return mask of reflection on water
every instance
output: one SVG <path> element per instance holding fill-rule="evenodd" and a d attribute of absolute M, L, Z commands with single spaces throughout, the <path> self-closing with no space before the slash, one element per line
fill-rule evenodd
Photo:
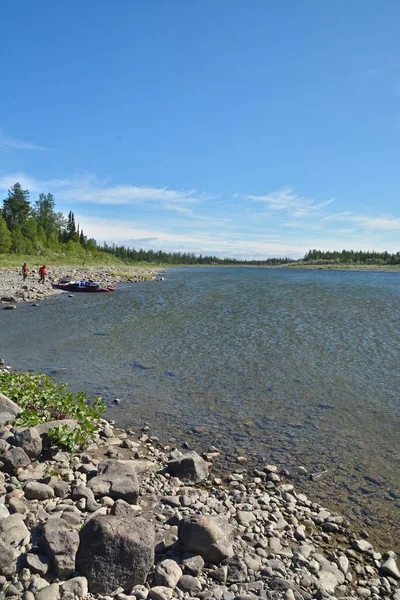
<path fill-rule="evenodd" d="M 110 403 L 110 415 L 121 425 L 136 425 L 149 421 L 156 433 L 181 440 L 195 431 L 194 447 L 205 447 L 212 442 L 231 457 L 244 452 L 256 461 L 266 460 L 286 467 L 305 465 L 310 472 L 329 470 L 323 482 L 315 483 L 303 477 L 298 484 L 316 498 L 335 507 L 369 531 L 382 546 L 400 547 L 394 534 L 400 503 L 399 385 L 400 275 L 392 273 L 361 273 L 239 268 L 170 270 L 164 282 L 121 286 L 113 294 L 67 297 L 43 303 L 39 307 L 19 306 L 17 311 L 0 311 L 0 355 L 16 368 L 49 371 L 67 369 L 56 376 L 68 380 L 73 388 L 104 396 Z M 117 408 L 111 405 L 114 397 L 122 399 Z"/>

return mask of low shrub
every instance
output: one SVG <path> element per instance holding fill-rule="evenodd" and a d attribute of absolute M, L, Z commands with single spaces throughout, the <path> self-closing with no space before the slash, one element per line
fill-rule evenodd
<path fill-rule="evenodd" d="M 81 392 L 74 394 L 68 390 L 68 383 L 54 383 L 53 378 L 48 375 L 32 373 L 18 373 L 0 372 L 0 391 L 19 405 L 22 411 L 15 421 L 18 426 L 31 427 L 44 422 L 69 418 L 76 419 L 79 425 L 72 431 L 62 425 L 50 431 L 49 436 L 52 442 L 71 451 L 85 448 L 93 438 L 98 428 L 99 420 L 106 408 L 104 400 L 97 396 L 92 402 L 88 402 L 85 393 Z"/>

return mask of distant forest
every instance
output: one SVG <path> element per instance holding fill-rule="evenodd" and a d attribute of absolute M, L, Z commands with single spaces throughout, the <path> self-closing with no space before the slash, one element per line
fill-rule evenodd
<path fill-rule="evenodd" d="M 313 249 L 306 254 L 302 262 L 313 264 L 351 264 L 396 265 L 400 264 L 400 252 L 395 253 L 367 251 L 344 250 L 340 251 L 322 251 Z"/>
<path fill-rule="evenodd" d="M 143 262 L 155 264 L 195 265 L 228 265 L 275 266 L 287 264 L 378 264 L 395 265 L 400 264 L 400 251 L 395 254 L 349 250 L 326 252 L 311 250 L 301 259 L 297 261 L 287 257 L 281 258 L 269 258 L 262 260 L 243 260 L 180 252 L 171 252 L 137 249 L 115 245 L 99 245 L 95 239 L 88 238 L 75 220 L 74 212 L 70 211 L 67 216 L 56 211 L 54 196 L 50 193 L 41 193 L 35 203 L 31 203 L 28 190 L 23 190 L 20 183 L 15 183 L 8 192 L 8 196 L 4 199 L 0 214 L 0 254 L 35 255 L 47 255 L 52 252 L 59 255 L 68 254 L 82 256 L 89 254 L 100 259 L 102 253 L 107 253 L 124 262 Z"/>

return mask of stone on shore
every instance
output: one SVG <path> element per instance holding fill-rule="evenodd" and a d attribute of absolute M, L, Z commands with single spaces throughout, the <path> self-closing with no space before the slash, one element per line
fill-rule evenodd
<path fill-rule="evenodd" d="M 154 581 L 157 586 L 162 586 L 174 589 L 177 585 L 179 581 L 183 574 L 182 570 L 178 564 L 174 560 L 166 559 L 161 562 L 156 566 L 154 574 Z"/>
<path fill-rule="evenodd" d="M 197 483 L 202 481 L 208 477 L 209 473 L 209 464 L 194 451 L 183 454 L 183 455 L 168 461 L 168 470 L 175 476 L 184 481 Z"/>
<path fill-rule="evenodd" d="M 139 584 L 143 584 L 154 562 L 155 531 L 152 524 L 140 517 L 132 519 L 121 519 L 114 516 L 95 516 L 87 522 L 80 532 L 80 544 L 76 559 L 76 569 L 88 579 L 90 593 L 109 594 L 120 586 L 125 590 Z"/>
<path fill-rule="evenodd" d="M 1 456 L 1 461 L 3 464 L 2 470 L 7 473 L 11 475 L 16 475 L 20 469 L 26 468 L 30 463 L 30 459 L 23 449 L 18 447 L 14 447 L 6 452 Z"/>
<path fill-rule="evenodd" d="M 36 427 L 30 427 L 32 428 L 21 429 L 14 431 L 15 445 L 22 448 L 25 452 L 30 458 L 35 458 L 39 457 L 42 451 L 42 439 Z"/>
<path fill-rule="evenodd" d="M 42 545 L 44 553 L 51 559 L 56 575 L 60 578 L 68 578 L 75 572 L 75 559 L 79 544 L 79 534 L 63 519 L 55 518 L 51 518 L 44 524 L 42 532 Z"/>
<path fill-rule="evenodd" d="M 31 481 L 26 484 L 24 491 L 25 495 L 28 500 L 34 499 L 41 501 L 49 499 L 54 498 L 54 489 L 46 484 L 35 481 Z"/>
<path fill-rule="evenodd" d="M 0 393 L 0 425 L 4 425 L 13 422 L 22 409 L 14 402 L 4 395 L 5 394 Z"/>
<path fill-rule="evenodd" d="M 178 533 L 180 542 L 186 551 L 200 554 L 205 561 L 217 564 L 224 560 L 233 556 L 233 551 L 231 537 L 231 527 L 227 519 L 223 516 L 195 515 L 185 517 L 179 522 Z"/>
<path fill-rule="evenodd" d="M 27 542 L 30 537 L 30 533 L 24 522 L 24 518 L 23 515 L 15 513 L 1 520 L 0 521 L 0 538 L 2 541 L 15 547 Z"/>
<path fill-rule="evenodd" d="M 0 539 L 0 575 L 7 577 L 13 576 L 17 569 L 16 560 L 18 555 L 14 548 L 10 544 L 6 543 L 2 537 Z"/>
<path fill-rule="evenodd" d="M 129 464 L 113 460 L 101 462 L 98 468 L 98 475 L 93 478 L 88 482 L 87 487 L 93 491 L 95 497 L 99 498 L 103 496 L 108 496 L 115 500 L 122 499 L 131 504 L 136 504 L 138 499 L 139 491 L 139 485 L 136 473 L 133 467 Z"/>
<path fill-rule="evenodd" d="M 395 579 L 400 579 L 400 572 L 396 562 L 394 558 L 393 557 L 389 557 L 382 565 L 381 570 L 384 575 L 389 576 Z"/>

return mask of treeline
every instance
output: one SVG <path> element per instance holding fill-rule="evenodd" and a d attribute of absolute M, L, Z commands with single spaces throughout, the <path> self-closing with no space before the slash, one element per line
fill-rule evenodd
<path fill-rule="evenodd" d="M 321 264 L 369 264 L 380 265 L 378 264 L 395 265 L 400 264 L 400 252 L 395 253 L 368 251 L 356 251 L 352 250 L 332 251 L 322 251 L 314 249 L 305 254 L 303 261 L 305 262 Z"/>
<path fill-rule="evenodd" d="M 69 213 L 67 218 L 63 213 L 55 211 L 55 201 L 53 195 L 49 193 L 41 193 L 37 201 L 33 205 L 30 201 L 28 190 L 23 190 L 20 184 L 16 183 L 8 192 L 8 196 L 4 199 L 0 215 L 0 253 L 31 254 L 43 254 L 47 251 L 57 252 L 70 252 L 79 253 L 84 250 L 97 251 L 97 245 L 95 239 L 88 239 L 76 223 L 73 212 Z"/>
<path fill-rule="evenodd" d="M 220 258 L 216 256 L 198 255 L 193 253 L 171 252 L 148 250 L 138 250 L 122 246 L 104 244 L 102 247 L 98 246 L 98 249 L 113 255 L 123 261 L 128 262 L 144 262 L 160 264 L 191 265 L 249 265 L 253 266 L 278 265 L 293 262 L 291 258 L 273 258 L 262 260 L 257 260 L 247 261 L 229 258 Z"/>

